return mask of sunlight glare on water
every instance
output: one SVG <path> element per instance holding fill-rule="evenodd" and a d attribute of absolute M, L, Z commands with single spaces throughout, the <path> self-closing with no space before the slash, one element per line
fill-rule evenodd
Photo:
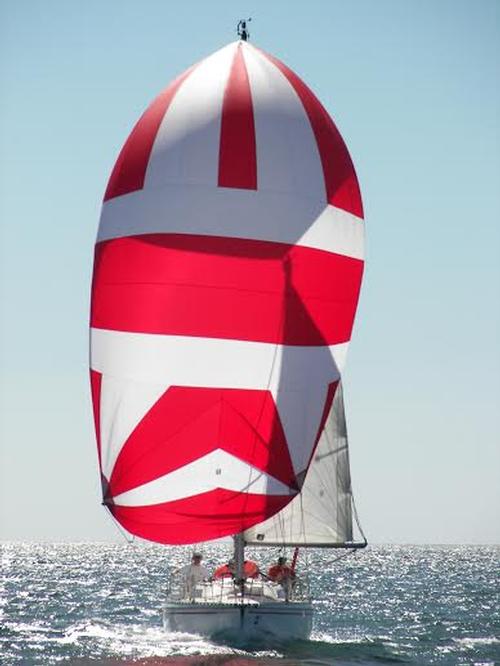
<path fill-rule="evenodd" d="M 281 664 L 372 664 L 376 663 L 453 664 L 493 665 L 500 660 L 499 568 L 500 548 L 492 546 L 433 547 L 429 546 L 379 546 L 340 560 L 330 551 L 313 551 L 299 558 L 299 567 L 308 559 L 315 610 L 315 628 L 310 641 L 249 640 L 227 640 L 163 631 L 161 613 L 168 571 L 188 563 L 190 549 L 138 544 L 9 544 L 2 545 L 3 590 L 0 599 L 0 651 L 6 664 L 47 664 L 90 659 L 99 663 L 137 663 L 137 659 L 153 663 L 200 663 L 227 663 L 232 655 L 240 666 L 245 660 L 266 664 L 278 658 Z M 213 569 L 228 557 L 229 547 L 221 544 L 203 547 L 207 568 Z M 266 569 L 277 550 L 257 550 L 249 553 Z"/>

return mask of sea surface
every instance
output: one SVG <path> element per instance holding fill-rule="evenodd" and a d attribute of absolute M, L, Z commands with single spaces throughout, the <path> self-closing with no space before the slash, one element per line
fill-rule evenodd
<path fill-rule="evenodd" d="M 358 554 L 336 559 L 344 553 L 335 551 L 302 551 L 299 560 L 300 575 L 305 577 L 307 568 L 315 607 L 315 629 L 310 640 L 281 642 L 269 638 L 260 642 L 220 638 L 215 641 L 199 636 L 163 631 L 161 610 L 169 571 L 189 562 L 190 549 L 138 544 L 53 544 L 11 543 L 2 545 L 2 582 L 0 592 L 0 663 L 5 664 L 137 664 L 179 666 L 201 665 L 252 666 L 259 664 L 293 665 L 390 664 L 500 664 L 500 547 L 491 546 L 370 546 Z M 221 544 L 203 547 L 207 567 L 214 567 L 228 557 L 230 546 Z M 278 554 L 277 550 L 260 550 L 251 552 L 263 567 Z"/>

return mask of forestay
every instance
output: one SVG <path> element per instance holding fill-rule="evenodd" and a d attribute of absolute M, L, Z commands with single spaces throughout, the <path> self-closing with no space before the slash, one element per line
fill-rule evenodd
<path fill-rule="evenodd" d="M 363 211 L 356 174 L 342 138 L 324 108 L 303 82 L 283 63 L 242 41 L 221 49 L 177 78 L 148 108 L 131 133 L 120 154 L 107 187 L 96 244 L 91 311 L 91 383 L 104 502 L 117 520 L 131 533 L 162 543 L 190 543 L 238 533 L 273 516 L 296 497 L 322 432 L 343 367 L 358 300 L 363 268 Z"/>

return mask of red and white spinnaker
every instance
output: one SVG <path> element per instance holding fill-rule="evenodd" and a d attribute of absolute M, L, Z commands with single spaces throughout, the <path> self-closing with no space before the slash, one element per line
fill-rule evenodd
<path fill-rule="evenodd" d="M 290 502 L 299 492 L 327 418 L 341 374 L 355 316 L 363 269 L 363 211 L 357 179 L 347 148 L 329 115 L 307 86 L 283 63 L 245 42 L 235 42 L 223 48 L 183 73 L 151 104 L 132 131 L 119 156 L 106 191 L 96 245 L 91 312 L 91 383 L 104 501 L 116 519 L 131 533 L 162 543 L 191 543 L 237 533 L 269 518 Z"/>

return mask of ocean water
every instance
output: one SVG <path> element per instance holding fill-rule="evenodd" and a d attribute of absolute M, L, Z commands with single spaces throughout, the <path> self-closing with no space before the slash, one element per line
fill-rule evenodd
<path fill-rule="evenodd" d="M 337 551 L 302 551 L 299 562 L 302 577 L 308 568 L 315 609 L 315 627 L 311 640 L 281 642 L 271 639 L 250 642 L 207 638 L 163 631 L 161 612 L 168 570 L 189 562 L 189 549 L 137 544 L 11 544 L 2 545 L 2 584 L 0 592 L 0 663 L 5 664 L 107 664 L 224 665 L 267 664 L 292 665 L 367 664 L 461 664 L 490 665 L 500 663 L 500 548 L 492 546 L 370 546 L 360 553 L 340 559 Z M 230 545 L 204 546 L 205 562 L 210 568 L 227 558 Z M 259 550 L 251 552 L 264 567 L 278 551 Z"/>

